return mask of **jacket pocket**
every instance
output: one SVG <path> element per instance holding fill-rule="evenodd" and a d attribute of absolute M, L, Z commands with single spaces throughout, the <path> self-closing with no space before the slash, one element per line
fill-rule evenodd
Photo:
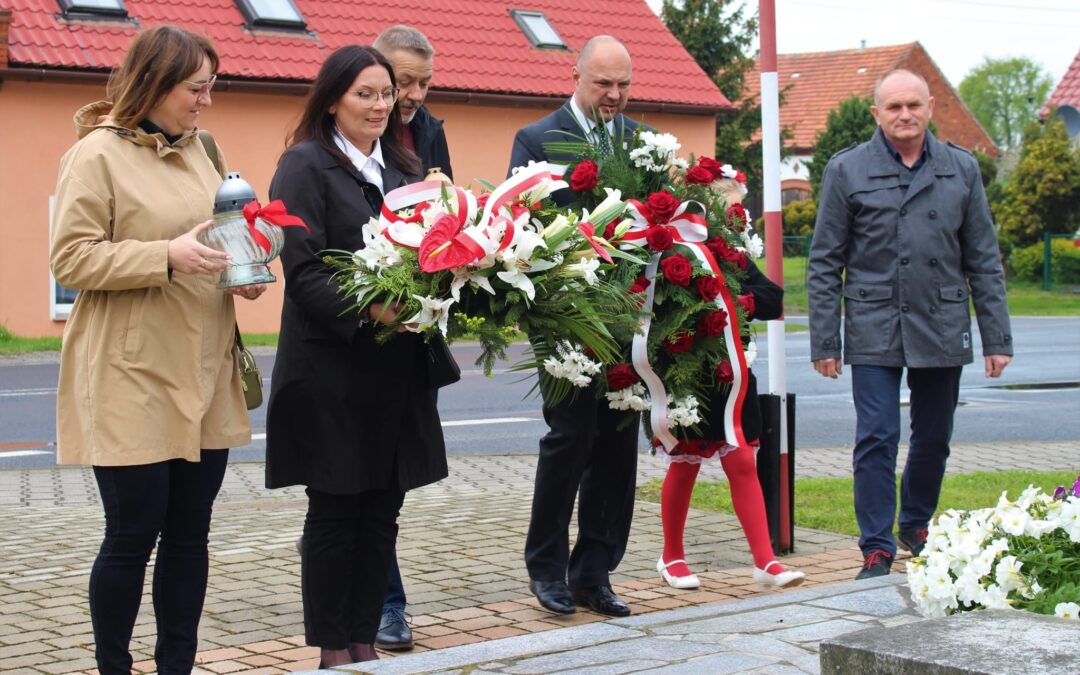
<path fill-rule="evenodd" d="M 966 284 L 939 287 L 939 294 L 941 309 L 939 314 L 942 340 L 945 353 L 951 356 L 966 356 L 972 354 L 971 324 L 969 302 L 970 291 Z"/>
<path fill-rule="evenodd" d="M 123 337 L 123 358 L 128 361 L 133 360 L 139 349 L 141 342 L 142 325 L 147 292 L 144 288 L 143 290 L 128 291 L 132 293 L 125 331 Z"/>
<path fill-rule="evenodd" d="M 894 286 L 886 284 L 847 284 L 842 291 L 845 301 L 845 354 L 881 354 L 888 351 L 893 340 L 897 314 L 892 301 L 894 294 Z"/>

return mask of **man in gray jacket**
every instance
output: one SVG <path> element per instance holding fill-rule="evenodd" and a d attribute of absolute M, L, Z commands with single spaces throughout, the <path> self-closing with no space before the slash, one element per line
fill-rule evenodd
<path fill-rule="evenodd" d="M 981 335 L 986 377 L 998 377 L 1011 359 L 1013 348 L 998 246 L 976 159 L 967 150 L 937 140 L 927 129 L 935 106 L 924 78 L 908 71 L 896 70 L 884 75 L 875 88 L 872 112 L 879 126 L 871 140 L 836 153 L 824 171 L 807 279 L 813 366 L 821 375 L 836 379 L 841 372 L 841 359 L 852 366 L 852 388 L 857 417 L 854 457 L 854 497 L 864 563 L 858 579 L 888 574 L 898 546 L 917 555 L 925 543 L 927 526 L 936 508 L 948 454 L 962 366 L 973 361 L 969 299 L 973 301 Z M 900 379 L 905 367 L 910 391 L 911 443 L 902 478 L 898 536 L 892 536 L 896 514 L 895 469 L 900 430 Z M 841 296 L 844 309 L 844 339 L 840 337 Z"/>

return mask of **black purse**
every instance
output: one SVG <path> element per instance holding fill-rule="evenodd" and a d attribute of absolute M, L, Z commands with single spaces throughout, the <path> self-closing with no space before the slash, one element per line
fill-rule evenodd
<path fill-rule="evenodd" d="M 457 382 L 461 379 L 461 370 L 441 334 L 436 333 L 425 343 L 425 348 L 427 360 L 427 371 L 429 384 L 434 388 L 441 388 Z"/>

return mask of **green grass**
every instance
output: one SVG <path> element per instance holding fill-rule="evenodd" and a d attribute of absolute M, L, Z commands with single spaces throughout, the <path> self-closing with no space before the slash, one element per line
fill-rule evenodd
<path fill-rule="evenodd" d="M 1044 291 L 1040 284 L 1013 281 L 1008 283 L 1008 303 L 1010 314 L 1018 316 L 1032 315 L 1047 316 L 1073 316 L 1080 315 L 1080 293 L 1061 291 Z"/>
<path fill-rule="evenodd" d="M 61 339 L 57 337 L 27 338 L 13 336 L 6 328 L 0 326 L 0 355 L 5 355 L 44 351 L 58 351 L 61 346 Z"/>
<path fill-rule="evenodd" d="M 1045 472 L 1024 470 L 946 475 L 939 503 L 939 513 L 951 508 L 971 509 L 995 506 L 1000 494 L 1006 490 L 1013 499 L 1030 484 L 1051 493 L 1059 485 L 1071 485 L 1076 478 L 1076 472 L 1062 471 Z M 858 536 L 859 532 L 854 513 L 851 478 L 802 478 L 795 481 L 795 524 L 800 526 L 854 536 Z M 692 509 L 733 514 L 727 481 L 709 482 L 698 481 L 691 502 Z M 660 503 L 661 480 L 653 480 L 638 489 L 639 498 L 649 502 Z"/>

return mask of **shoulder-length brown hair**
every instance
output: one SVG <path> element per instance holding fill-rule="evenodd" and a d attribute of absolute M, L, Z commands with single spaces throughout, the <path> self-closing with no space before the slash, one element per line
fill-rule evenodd
<path fill-rule="evenodd" d="M 362 45 L 351 45 L 336 49 L 323 64 L 311 88 L 301 119 L 289 135 L 286 144 L 287 148 L 305 141 L 316 142 L 344 166 L 351 166 L 351 161 L 338 147 L 334 141 L 335 119 L 329 110 L 349 89 L 361 71 L 373 65 L 383 66 L 387 71 L 391 81 L 391 86 L 396 88 L 396 78 L 391 65 L 381 53 L 371 47 Z M 383 155 L 401 171 L 408 174 L 419 175 L 422 169 L 419 158 L 405 147 L 398 138 L 401 124 L 400 113 L 396 103 L 390 112 L 387 127 L 380 139 Z"/>
<path fill-rule="evenodd" d="M 219 66 L 219 57 L 211 41 L 205 37 L 184 29 L 169 25 L 161 25 L 141 33 L 134 40 L 125 57 L 123 64 L 112 72 L 107 87 L 108 96 L 113 104 L 111 115 L 120 126 L 132 129 L 149 114 L 175 86 L 198 70 L 205 59 L 209 60 L 212 73 L 216 73 Z"/>

